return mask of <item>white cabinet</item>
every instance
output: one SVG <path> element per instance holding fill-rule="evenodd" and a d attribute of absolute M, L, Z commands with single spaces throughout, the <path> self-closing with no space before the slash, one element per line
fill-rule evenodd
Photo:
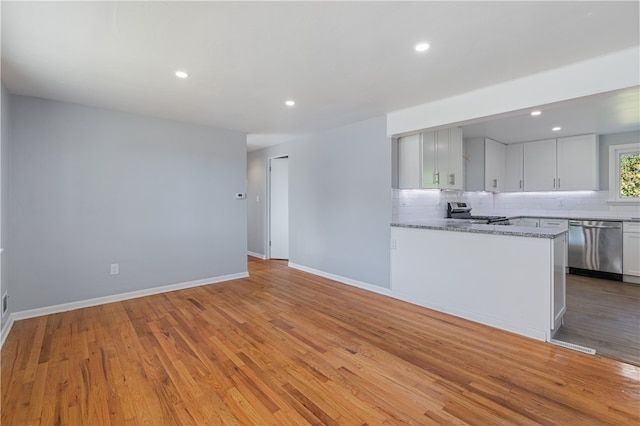
<path fill-rule="evenodd" d="M 459 127 L 449 128 L 448 155 L 447 162 L 448 166 L 447 175 L 448 176 L 446 186 L 441 186 L 442 188 L 464 190 L 464 158 L 463 137 L 462 128 Z"/>
<path fill-rule="evenodd" d="M 597 190 L 599 186 L 598 163 L 598 136 L 593 134 L 583 135 L 523 143 L 523 186 L 525 191 L 581 190 Z"/>
<path fill-rule="evenodd" d="M 462 190 L 464 186 L 462 129 L 457 127 L 436 131 L 424 132 L 419 134 L 400 137 L 398 141 L 398 189 L 453 189 Z"/>
<path fill-rule="evenodd" d="M 398 138 L 398 189 L 416 189 L 421 187 L 422 173 L 421 167 L 422 149 L 421 135 L 417 134 Z"/>
<path fill-rule="evenodd" d="M 557 219 L 539 218 L 539 227 L 544 228 L 555 228 L 562 229 L 568 231 L 568 219 Z M 569 239 L 565 238 L 564 251 L 563 249 L 564 255 L 565 265 L 568 261 L 568 240 Z"/>
<path fill-rule="evenodd" d="M 489 138 L 474 138 L 465 141 L 465 159 L 467 160 L 465 174 L 465 189 L 468 191 L 479 191 L 500 192 L 505 189 L 505 166 L 506 162 L 505 151 L 505 145 Z"/>
<path fill-rule="evenodd" d="M 504 190 L 513 192 L 520 191 L 524 191 L 524 144 L 518 143 L 506 145 L 505 150 L 505 186 Z"/>
<path fill-rule="evenodd" d="M 484 185 L 485 191 L 494 192 L 501 192 L 505 190 L 505 177 L 506 155 L 506 149 L 505 145 L 494 140 L 485 138 L 485 157 L 484 161 L 485 165 L 485 183 Z"/>
<path fill-rule="evenodd" d="M 557 190 L 599 190 L 598 137 L 594 134 L 587 134 L 578 136 L 566 137 L 557 139 Z"/>
<path fill-rule="evenodd" d="M 524 143 L 524 191 L 548 191 L 556 189 L 556 176 L 557 172 L 556 163 L 556 139 L 549 139 L 533 142 Z"/>
<path fill-rule="evenodd" d="M 623 275 L 636 277 L 640 277 L 640 222 L 623 222 Z"/>
<path fill-rule="evenodd" d="M 539 227 L 552 228 L 557 228 L 565 230 L 568 230 L 568 220 L 564 219 L 554 219 L 540 218 L 539 221 Z"/>
<path fill-rule="evenodd" d="M 539 219 L 535 218 L 516 218 L 518 219 L 514 219 L 510 220 L 511 223 L 516 226 L 533 227 L 538 227 L 540 226 Z"/>
<path fill-rule="evenodd" d="M 450 129 L 445 129 L 434 132 L 422 132 L 422 188 L 445 189 L 464 189 L 464 183 L 462 133 L 461 127 L 453 127 Z"/>

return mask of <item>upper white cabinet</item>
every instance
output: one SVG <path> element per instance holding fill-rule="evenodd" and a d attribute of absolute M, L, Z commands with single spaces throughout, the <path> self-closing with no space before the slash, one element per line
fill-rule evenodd
<path fill-rule="evenodd" d="M 525 191 L 582 190 L 598 190 L 598 139 L 596 134 L 585 135 L 538 141 L 523 144 L 523 173 L 524 181 L 523 186 Z"/>
<path fill-rule="evenodd" d="M 464 173 L 462 128 L 453 128 L 427 132 L 398 138 L 398 189 L 415 189 L 419 188 L 432 189 L 453 189 L 462 190 L 464 186 Z"/>
<path fill-rule="evenodd" d="M 556 173 L 557 169 L 556 152 L 556 139 L 549 139 L 540 141 L 524 143 L 524 191 L 548 191 L 556 189 Z"/>
<path fill-rule="evenodd" d="M 423 132 L 423 139 L 422 153 L 423 163 L 422 188 L 446 189 L 452 189 L 463 190 L 464 184 L 463 141 L 461 128 L 455 127 L 456 128 L 445 129 L 432 132 Z"/>
<path fill-rule="evenodd" d="M 479 191 L 500 192 L 505 190 L 505 170 L 506 162 L 505 145 L 489 138 L 474 138 L 465 141 L 465 156 L 467 167 L 465 173 L 465 189 L 468 191 Z"/>
<path fill-rule="evenodd" d="M 505 190 L 505 177 L 506 155 L 506 149 L 505 145 L 491 139 L 485 138 L 485 191 L 496 192 L 500 192 Z"/>
<path fill-rule="evenodd" d="M 578 136 L 566 137 L 557 139 L 557 190 L 599 190 L 598 137 L 594 134 L 587 134 Z"/>
<path fill-rule="evenodd" d="M 505 191 L 509 191 L 513 192 L 524 191 L 524 176 L 523 172 L 524 160 L 524 144 L 521 143 L 517 144 L 512 144 L 506 145 L 505 152 L 506 161 L 505 168 Z"/>
<path fill-rule="evenodd" d="M 413 189 L 420 188 L 422 179 L 421 161 L 422 155 L 422 143 L 420 134 L 398 138 L 398 189 Z"/>

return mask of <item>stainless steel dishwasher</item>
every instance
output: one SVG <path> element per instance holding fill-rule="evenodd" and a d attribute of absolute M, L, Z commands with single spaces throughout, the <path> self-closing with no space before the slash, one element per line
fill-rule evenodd
<path fill-rule="evenodd" d="M 568 259 L 569 273 L 592 276 L 622 281 L 622 241 L 623 237 L 622 222 L 610 221 L 586 221 L 570 220 L 568 236 Z"/>

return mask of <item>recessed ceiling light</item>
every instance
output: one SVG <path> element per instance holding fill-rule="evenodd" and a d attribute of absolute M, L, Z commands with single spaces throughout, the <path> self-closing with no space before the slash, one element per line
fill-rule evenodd
<path fill-rule="evenodd" d="M 552 131 L 560 131 L 561 129 L 561 127 L 557 126 L 555 127 L 554 128 L 553 126 Z"/>
<path fill-rule="evenodd" d="M 189 74 L 187 72 L 183 71 L 176 71 L 175 74 L 176 77 L 183 79 L 185 79 L 189 77 Z"/>
<path fill-rule="evenodd" d="M 430 45 L 429 44 L 425 42 L 422 42 L 415 45 L 415 50 L 418 52 L 423 52 L 429 49 L 430 47 Z"/>
<path fill-rule="evenodd" d="M 541 113 L 541 111 L 537 110 L 536 111 L 532 111 L 531 114 L 533 116 L 539 116 Z"/>
<path fill-rule="evenodd" d="M 295 101 L 291 100 L 287 100 L 286 102 L 285 100 L 285 105 L 289 107 L 295 106 Z"/>

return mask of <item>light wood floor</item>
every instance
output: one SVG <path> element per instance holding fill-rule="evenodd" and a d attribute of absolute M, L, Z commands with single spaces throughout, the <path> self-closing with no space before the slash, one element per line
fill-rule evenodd
<path fill-rule="evenodd" d="M 550 424 L 573 425 L 599 424 L 640 425 L 640 368 L 620 362 L 588 355 L 507 333 L 289 269 L 284 262 L 251 260 L 249 278 L 16 322 L 1 352 L 1 425 L 53 424 L 157 424 L 265 424 L 282 425 L 305 424 Z"/>
<path fill-rule="evenodd" d="M 609 357 L 636 365 L 640 365 L 640 285 L 580 276 L 576 275 L 567 275 L 567 311 L 564 317 L 564 323 L 553 338 L 595 349 L 598 354 Z"/>

